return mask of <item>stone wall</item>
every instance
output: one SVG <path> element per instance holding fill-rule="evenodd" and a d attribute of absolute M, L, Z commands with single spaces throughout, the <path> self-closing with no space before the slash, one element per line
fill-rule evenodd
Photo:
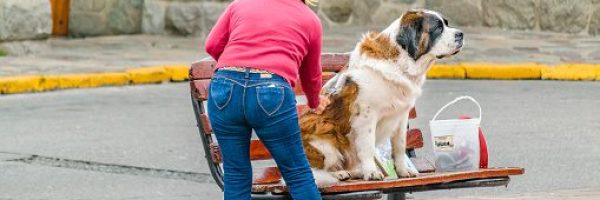
<path fill-rule="evenodd" d="M 0 0 L 0 42 L 5 41 L 35 39 L 42 39 L 48 37 L 51 32 L 52 24 L 50 16 L 50 5 L 48 0 Z"/>
<path fill-rule="evenodd" d="M 197 36 L 206 35 L 231 0 L 146 0 L 143 8 L 142 27 L 142 33 L 151 34 L 171 34 Z M 419 1 L 415 0 L 321 0 L 319 7 L 313 7 L 313 11 L 317 12 L 323 23 L 327 27 L 335 26 L 358 25 L 373 25 L 374 22 L 388 22 L 398 17 L 404 11 L 414 6 L 424 5 L 424 0 Z"/>
<path fill-rule="evenodd" d="M 142 9 L 144 5 L 144 0 L 71 0 L 69 22 L 69 34 L 76 37 L 83 36 L 92 36 L 118 34 L 133 34 L 141 32 Z"/>
<path fill-rule="evenodd" d="M 172 34 L 189 35 L 193 35 L 195 36 L 208 34 L 209 31 L 228 4 L 226 3 L 209 1 L 203 2 L 193 2 L 190 1 L 186 2 L 172 2 L 166 7 L 165 18 L 165 30 Z"/>
<path fill-rule="evenodd" d="M 139 33 L 150 34 L 169 34 L 198 36 L 205 35 L 210 29 L 220 14 L 228 4 L 229 2 L 204 0 L 71 0 L 71 11 L 69 25 L 69 31 L 70 35 L 75 37 L 86 36 L 107 35 L 120 34 L 135 34 Z"/>
<path fill-rule="evenodd" d="M 512 30 L 531 30 L 596 35 L 600 34 L 600 0 L 320 0 L 319 6 L 313 8 L 326 28 L 341 26 L 360 26 L 383 27 L 401 15 L 404 11 L 414 8 L 425 8 L 438 11 L 447 17 L 453 26 L 478 26 L 491 27 Z M 230 0 L 145 0 L 142 23 L 142 33 L 158 34 L 167 33 L 185 35 L 203 35 L 207 33 Z"/>
<path fill-rule="evenodd" d="M 600 34 L 600 0 L 321 0 L 320 6 L 317 10 L 323 21 L 330 25 L 336 26 L 341 25 L 372 25 L 381 26 L 389 23 L 401 13 L 411 8 L 425 8 L 438 11 L 450 20 L 451 25 L 460 26 L 479 26 L 499 28 L 510 30 L 531 30 L 596 35 Z"/>
<path fill-rule="evenodd" d="M 382 27 L 386 25 L 410 8 L 426 8 L 439 11 L 449 18 L 452 25 L 461 26 L 476 26 L 493 27 L 511 30 L 531 30 L 596 35 L 600 35 L 600 0 L 320 0 L 319 7 L 313 7 L 327 29 L 342 26 L 359 26 Z M 70 11 L 69 30 L 70 36 L 77 37 L 123 34 L 171 34 L 189 36 L 202 36 L 207 34 L 221 13 L 231 0 L 71 0 Z M 0 0 L 0 41 L 48 38 L 51 32 L 51 17 L 49 0 Z"/>
<path fill-rule="evenodd" d="M 511 30 L 531 30 L 596 35 L 600 34 L 600 0 L 455 0 L 451 1 L 441 0 L 426 0 L 426 7 L 431 9 L 438 10 L 454 21 L 460 21 L 468 18 L 469 21 L 459 25 L 495 27 Z"/>

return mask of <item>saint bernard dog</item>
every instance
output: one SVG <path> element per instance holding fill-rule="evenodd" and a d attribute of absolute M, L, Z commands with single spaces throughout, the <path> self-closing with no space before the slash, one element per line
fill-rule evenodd
<path fill-rule="evenodd" d="M 407 128 L 409 113 L 421 91 L 426 78 L 426 73 L 435 60 L 457 54 L 463 48 L 463 34 L 459 29 L 448 27 L 448 21 L 439 14 L 428 10 L 412 10 L 405 13 L 382 32 L 372 32 L 365 34 L 351 54 L 348 69 L 338 74 L 324 85 L 323 92 L 329 94 L 331 102 L 322 114 L 306 113 L 299 118 L 304 148 L 314 173 L 317 183 L 321 185 L 349 179 L 382 180 L 384 176 L 375 163 L 376 145 L 391 140 L 395 168 L 399 177 L 413 177 L 417 173 L 405 167 L 405 152 Z"/>

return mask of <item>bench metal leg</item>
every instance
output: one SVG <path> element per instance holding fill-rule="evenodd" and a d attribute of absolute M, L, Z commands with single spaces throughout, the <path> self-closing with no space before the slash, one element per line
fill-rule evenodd
<path fill-rule="evenodd" d="M 387 200 L 406 200 L 406 194 L 404 193 L 390 193 L 392 194 L 388 194 Z"/>

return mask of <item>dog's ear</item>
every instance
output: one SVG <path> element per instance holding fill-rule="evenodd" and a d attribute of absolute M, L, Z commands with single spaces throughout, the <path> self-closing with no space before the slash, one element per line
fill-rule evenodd
<path fill-rule="evenodd" d="M 409 11 L 403 15 L 400 21 L 400 27 L 399 32 L 396 38 L 396 42 L 415 60 L 416 60 L 422 55 L 426 52 L 428 44 L 428 37 L 424 35 L 426 26 L 425 18 L 425 14 L 421 11 Z"/>

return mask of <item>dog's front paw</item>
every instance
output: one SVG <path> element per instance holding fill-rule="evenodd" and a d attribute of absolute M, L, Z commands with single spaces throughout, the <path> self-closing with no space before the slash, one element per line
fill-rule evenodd
<path fill-rule="evenodd" d="M 373 181 L 382 180 L 384 179 L 384 177 L 383 173 L 378 170 L 370 170 L 372 171 L 368 171 L 364 172 L 363 177 L 363 179 L 368 181 L 373 180 Z"/>
<path fill-rule="evenodd" d="M 418 173 L 418 172 L 413 169 L 408 168 L 404 167 L 396 167 L 396 172 L 399 178 L 405 178 L 416 177 Z"/>
<path fill-rule="evenodd" d="M 351 177 L 351 173 L 348 171 L 343 170 L 341 171 L 332 172 L 331 174 L 339 180 L 342 181 L 349 180 Z"/>

